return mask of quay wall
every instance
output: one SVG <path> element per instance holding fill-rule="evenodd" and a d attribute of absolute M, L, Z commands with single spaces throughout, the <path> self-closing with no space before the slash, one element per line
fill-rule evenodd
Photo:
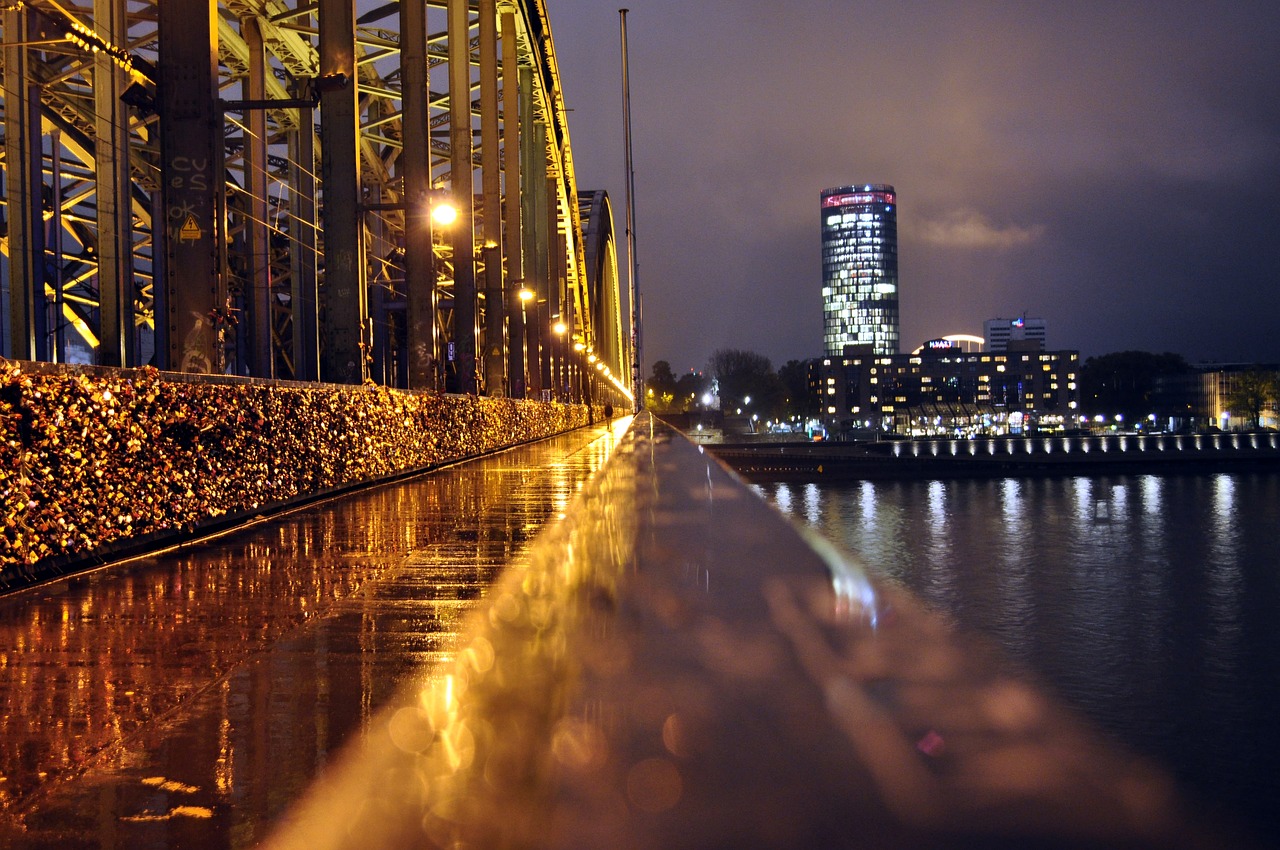
<path fill-rule="evenodd" d="M 1011 476 L 1057 474 L 1085 474 L 1108 471 L 1167 471 L 1239 468 L 1245 464 L 1280 469 L 1280 433 L 1264 431 L 1196 434 L 1126 434 L 903 440 L 860 443 L 708 444 L 706 448 L 741 474 L 756 480 L 817 476 L 855 478 L 892 477 Z"/>
<path fill-rule="evenodd" d="M 421 471 L 586 425 L 603 412 L 585 405 L 400 391 L 372 385 L 347 386 L 163 373 L 151 368 L 128 370 L 0 360 L 0 593 L 170 543 L 333 492 Z"/>

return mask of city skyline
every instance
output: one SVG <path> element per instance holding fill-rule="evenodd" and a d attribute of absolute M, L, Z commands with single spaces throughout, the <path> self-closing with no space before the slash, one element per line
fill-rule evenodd
<path fill-rule="evenodd" d="M 990 316 L 1035 315 L 1054 325 L 1054 347 L 1078 349 L 1086 357 L 1127 349 L 1177 352 L 1192 361 L 1280 361 L 1280 238 L 1280 109 L 1273 96 L 1280 74 L 1269 36 L 1280 28 L 1280 6 L 1254 1 L 1213 9 L 1181 0 L 1043 8 L 985 1 L 960 8 L 925 2 L 894 5 L 804 0 L 780 12 L 773 4 L 634 0 L 628 16 L 635 153 L 637 260 L 645 313 L 645 370 L 663 358 L 677 371 L 703 368 L 715 348 L 759 350 L 776 364 L 822 354 L 821 253 L 812 200 L 823 188 L 865 178 L 892 184 L 910 201 L 899 217 L 901 349 L 947 333 L 979 333 Z M 580 188 L 604 188 L 621 204 L 624 191 L 618 10 L 582 0 L 548 0 Z"/>

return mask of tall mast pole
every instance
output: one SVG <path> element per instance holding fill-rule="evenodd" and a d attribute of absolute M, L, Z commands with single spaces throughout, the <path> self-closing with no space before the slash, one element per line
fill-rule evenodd
<path fill-rule="evenodd" d="M 631 309 L 632 386 L 634 395 L 634 410 L 639 411 L 643 405 L 643 388 L 640 292 L 639 287 L 635 240 L 634 173 L 632 153 L 631 114 L 628 54 L 627 23 L 628 9 L 624 8 L 620 10 L 621 35 L 623 100 L 624 104 L 626 195 L 626 232 L 628 257 L 629 297 Z"/>

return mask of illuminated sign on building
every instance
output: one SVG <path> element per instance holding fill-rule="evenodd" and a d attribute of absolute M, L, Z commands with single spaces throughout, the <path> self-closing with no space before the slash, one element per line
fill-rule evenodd
<path fill-rule="evenodd" d="M 895 194 L 891 192 L 873 191 L 827 196 L 822 199 L 823 207 L 839 207 L 870 204 L 874 203 L 893 204 L 895 200 Z"/>
<path fill-rule="evenodd" d="M 941 350 L 956 348 L 956 343 L 951 340 L 942 338 L 926 341 L 926 348 L 930 350 Z"/>

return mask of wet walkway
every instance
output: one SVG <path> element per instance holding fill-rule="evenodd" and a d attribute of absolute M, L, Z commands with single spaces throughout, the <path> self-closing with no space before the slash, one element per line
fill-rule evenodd
<path fill-rule="evenodd" d="M 16 848 L 246 847 L 256 844 L 344 741 L 365 728 L 379 707 L 416 677 L 429 677 L 453 656 L 459 625 L 505 565 L 518 566 L 528 543 L 546 521 L 556 518 L 618 442 L 626 421 L 594 427 L 431 474 L 307 507 L 221 537 L 0 600 L 0 846 Z"/>

